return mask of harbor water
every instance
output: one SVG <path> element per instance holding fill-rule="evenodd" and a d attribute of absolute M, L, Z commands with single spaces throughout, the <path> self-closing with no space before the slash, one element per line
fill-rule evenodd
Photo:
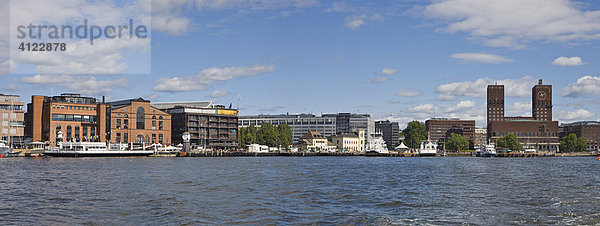
<path fill-rule="evenodd" d="M 471 157 L 441 158 L 299 157 L 267 157 L 263 158 L 242 157 L 234 158 L 0 158 L 0 224 L 190 224 L 441 224 L 478 224 L 482 225 L 507 224 L 600 224 L 600 162 L 594 157 L 570 158 L 475 158 Z"/>

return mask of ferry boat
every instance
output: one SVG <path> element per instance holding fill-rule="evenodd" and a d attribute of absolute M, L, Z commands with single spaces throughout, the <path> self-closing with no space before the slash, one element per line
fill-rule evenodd
<path fill-rule="evenodd" d="M 422 142 L 419 149 L 419 156 L 436 156 L 437 154 L 437 150 L 438 144 L 435 142 L 428 140 L 423 142 Z"/>
<path fill-rule="evenodd" d="M 495 157 L 497 153 L 494 145 L 486 145 L 477 150 L 477 151 L 476 155 L 480 157 Z"/>
<path fill-rule="evenodd" d="M 379 137 L 373 139 L 367 146 L 367 153 L 371 153 L 384 154 L 389 153 L 389 151 L 386 146 L 386 144 L 383 138 L 384 137 L 379 136 Z"/>
<path fill-rule="evenodd" d="M 111 144 L 108 148 L 106 143 L 100 142 L 64 142 L 59 144 L 59 147 L 55 147 L 47 148 L 44 152 L 45 155 L 56 157 L 119 157 L 142 156 L 148 156 L 154 154 L 154 151 L 138 150 L 127 150 L 127 144 Z"/>
<path fill-rule="evenodd" d="M 19 153 L 14 151 L 11 147 L 7 146 L 4 142 L 0 141 L 0 157 L 17 157 Z"/>

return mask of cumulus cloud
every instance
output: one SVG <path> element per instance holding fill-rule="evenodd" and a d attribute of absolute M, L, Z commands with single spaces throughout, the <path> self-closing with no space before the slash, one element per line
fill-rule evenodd
<path fill-rule="evenodd" d="M 416 113 L 434 113 L 432 112 L 436 109 L 433 104 L 422 104 L 408 109 L 407 112 Z"/>
<path fill-rule="evenodd" d="M 438 99 L 441 100 L 452 100 L 457 97 L 461 96 L 481 98 L 487 96 L 487 85 L 496 84 L 505 85 L 505 96 L 520 97 L 527 97 L 531 95 L 530 91 L 532 86 L 536 83 L 536 80 L 529 76 L 525 76 L 524 78 L 518 79 L 493 80 L 487 77 L 478 79 L 474 81 L 455 82 L 439 85 L 435 92 L 439 94 Z"/>
<path fill-rule="evenodd" d="M 394 74 L 398 72 L 398 70 L 393 68 L 384 68 L 381 73 L 385 75 L 390 75 Z"/>
<path fill-rule="evenodd" d="M 518 102 L 515 102 L 511 105 L 506 105 L 505 108 L 505 115 L 508 116 L 531 116 L 531 112 L 532 108 L 531 102 L 522 102 L 516 101 Z"/>
<path fill-rule="evenodd" d="M 559 111 L 557 115 L 559 121 L 566 123 L 577 121 L 589 120 L 593 118 L 596 114 L 585 109 L 577 109 L 579 110 L 571 111 Z"/>
<path fill-rule="evenodd" d="M 346 17 L 345 20 L 345 26 L 350 29 L 355 30 L 362 26 L 367 24 L 367 22 L 382 21 L 383 17 L 379 14 L 369 15 L 365 14 L 361 14 L 359 15 L 355 15 Z"/>
<path fill-rule="evenodd" d="M 372 83 L 384 83 L 388 81 L 389 79 L 388 77 L 384 76 L 376 76 L 375 78 L 367 80 L 367 82 Z"/>
<path fill-rule="evenodd" d="M 504 0 L 500 1 L 492 0 L 439 0 L 425 6 L 423 12 L 425 16 L 431 19 L 439 19 L 446 25 L 443 30 L 452 33 L 461 32 L 467 33 L 472 39 L 478 40 L 489 46 L 521 48 L 534 41 L 571 42 L 586 40 L 595 40 L 600 39 L 600 11 L 583 10 L 583 5 L 567 0 Z"/>
<path fill-rule="evenodd" d="M 253 66 L 233 67 L 222 67 L 224 68 L 214 67 L 202 70 L 194 76 L 188 77 L 184 77 L 162 78 L 158 79 L 157 83 L 154 87 L 154 91 L 167 92 L 182 92 L 198 90 L 204 90 L 210 84 L 216 82 L 224 82 L 239 77 L 257 75 L 275 71 L 275 65 L 251 65 Z"/>
<path fill-rule="evenodd" d="M 228 91 L 224 90 L 216 90 L 212 92 L 211 93 L 209 96 L 211 98 L 219 98 L 225 96 L 229 94 Z"/>
<path fill-rule="evenodd" d="M 563 56 L 559 57 L 552 62 L 553 65 L 560 66 L 578 66 L 583 65 L 582 59 L 579 57 L 566 57 Z"/>
<path fill-rule="evenodd" d="M 91 46 L 90 40 L 62 39 L 56 39 L 51 42 L 66 43 L 66 51 L 47 51 L 43 52 L 25 51 L 12 51 L 11 58 L 17 66 L 22 65 L 29 65 L 33 67 L 23 67 L 21 73 L 60 74 L 121 74 L 129 69 L 128 73 L 135 73 L 144 74 L 150 71 L 150 65 L 130 68 L 126 61 L 150 61 L 150 36 L 146 38 L 96 39 Z M 56 25 L 69 25 L 76 26 L 82 24 L 84 17 L 91 24 L 102 26 L 124 24 L 130 19 L 134 20 L 136 24 L 145 25 L 150 25 L 149 1 L 141 1 L 119 5 L 116 0 L 101 1 L 67 0 L 46 1 L 42 0 L 29 0 L 25 1 L 11 1 L 11 27 L 23 24 Z M 17 49 L 19 43 L 26 40 L 21 40 L 17 42 L 11 42 L 11 49 Z M 47 39 L 34 39 L 34 41 L 48 42 Z"/>
<path fill-rule="evenodd" d="M 469 109 L 471 109 L 476 106 L 475 101 L 471 100 L 467 100 L 465 101 L 461 101 L 454 106 L 451 106 L 447 108 L 445 112 L 448 113 L 454 113 L 462 111 Z"/>
<path fill-rule="evenodd" d="M 400 89 L 396 94 L 396 96 L 405 97 L 413 97 L 422 95 L 422 92 L 418 91 L 407 90 L 405 89 Z"/>
<path fill-rule="evenodd" d="M 46 85 L 55 84 L 65 88 L 72 92 L 80 93 L 86 95 L 99 95 L 112 93 L 113 89 L 118 88 L 126 88 L 128 85 L 128 80 L 125 78 L 106 80 L 98 80 L 93 76 L 89 75 L 85 76 L 65 75 L 36 75 L 29 77 L 21 77 L 20 82 L 25 84 L 40 85 Z"/>
<path fill-rule="evenodd" d="M 589 95 L 600 95 L 600 77 L 594 77 L 587 75 L 589 76 L 584 76 L 576 80 L 576 82 L 569 84 L 563 88 L 562 92 L 563 96 L 570 97 L 577 97 Z"/>
<path fill-rule="evenodd" d="M 356 10 L 356 8 L 348 3 L 343 1 L 339 1 L 332 3 L 331 7 L 325 10 L 327 12 L 352 12 Z"/>
<path fill-rule="evenodd" d="M 452 55 L 453 58 L 458 59 L 464 62 L 472 62 L 487 63 L 494 64 L 511 62 L 514 60 L 498 55 L 491 54 L 485 53 L 457 53 Z"/>

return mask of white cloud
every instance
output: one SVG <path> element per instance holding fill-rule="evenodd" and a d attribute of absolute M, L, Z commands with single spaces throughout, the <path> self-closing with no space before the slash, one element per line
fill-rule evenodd
<path fill-rule="evenodd" d="M 448 93 L 441 93 L 443 94 L 439 94 L 436 98 L 436 100 L 441 101 L 452 101 L 456 99 L 457 98 L 453 95 Z"/>
<path fill-rule="evenodd" d="M 471 100 L 464 100 L 466 101 L 461 101 L 454 106 L 451 106 L 447 108 L 446 113 L 454 113 L 459 112 L 465 110 L 471 109 L 476 106 L 475 101 Z"/>
<path fill-rule="evenodd" d="M 152 29 L 165 32 L 169 34 L 177 35 L 186 33 L 189 29 L 191 23 L 190 19 L 182 15 L 182 11 L 187 8 L 193 5 L 193 0 L 153 0 L 151 5 L 152 11 Z"/>
<path fill-rule="evenodd" d="M 600 95 L 600 77 L 584 76 L 580 78 L 574 83 L 568 84 L 562 91 L 563 96 L 572 97 L 578 97 L 588 95 Z"/>
<path fill-rule="evenodd" d="M 457 53 L 452 55 L 453 58 L 458 59 L 464 62 L 470 62 L 489 63 L 494 64 L 511 62 L 514 60 L 498 55 L 491 54 L 485 53 Z"/>
<path fill-rule="evenodd" d="M 258 111 L 263 111 L 272 112 L 280 110 L 286 108 L 282 106 L 273 106 L 271 107 L 266 107 L 258 109 Z"/>
<path fill-rule="evenodd" d="M 579 57 L 566 57 L 563 56 L 559 57 L 552 62 L 553 65 L 560 66 L 578 66 L 583 65 L 582 59 Z"/>
<path fill-rule="evenodd" d="M 350 29 L 355 30 L 362 26 L 367 24 L 367 22 L 379 21 L 383 21 L 383 17 L 379 14 L 370 15 L 370 16 L 366 14 L 360 14 L 362 15 L 357 15 L 349 16 L 345 18 L 345 26 Z"/>
<path fill-rule="evenodd" d="M 317 6 L 321 3 L 317 0 L 196 0 L 195 3 L 196 7 L 200 10 L 208 9 L 215 10 L 245 9 L 256 10 L 266 10 L 284 8 L 303 8 Z"/>
<path fill-rule="evenodd" d="M 407 110 L 407 112 L 416 113 L 434 113 L 432 112 L 436 109 L 435 108 L 433 104 L 423 104 L 411 108 Z"/>
<path fill-rule="evenodd" d="M 534 41 L 572 42 L 584 40 L 593 40 L 600 39 L 600 11 L 583 10 L 584 5 L 567 0 L 504 0 L 500 1 L 494 0 L 438 0 L 424 8 L 423 15 L 433 19 L 440 19 L 447 25 L 443 30 L 450 32 L 465 32 L 473 39 L 478 40 L 489 46 L 521 48 Z"/>
<path fill-rule="evenodd" d="M 376 76 L 375 78 L 367 80 L 367 82 L 372 83 L 384 83 L 388 81 L 389 79 L 388 77 L 384 76 Z"/>
<path fill-rule="evenodd" d="M 339 2 L 334 2 L 331 7 L 325 10 L 327 12 L 352 12 L 356 10 L 356 8 L 348 3 L 343 1 L 337 1 Z"/>
<path fill-rule="evenodd" d="M 275 71 L 275 65 L 251 65 L 253 66 L 235 67 L 226 67 L 222 68 L 214 67 L 202 70 L 194 76 L 188 77 L 160 78 L 154 88 L 155 91 L 168 92 L 182 92 L 198 90 L 204 90 L 210 84 L 214 82 L 223 82 L 238 77 L 257 75 Z"/>
<path fill-rule="evenodd" d="M 224 90 L 216 90 L 212 92 L 211 93 L 209 96 L 211 98 L 219 98 L 225 96 L 229 94 L 228 91 Z"/>
<path fill-rule="evenodd" d="M 17 85 L 13 84 L 9 84 L 5 86 L 1 89 L 7 92 L 14 92 L 23 90 L 23 88 Z"/>
<path fill-rule="evenodd" d="M 512 104 L 506 104 L 505 109 L 505 115 L 508 116 L 522 116 L 527 117 L 531 116 L 531 112 L 532 108 L 531 102 L 521 102 L 517 101 Z"/>
<path fill-rule="evenodd" d="M 150 58 L 150 37 L 143 39 L 134 38 L 96 39 L 92 46 L 89 39 L 76 40 L 67 38 L 68 39 L 58 39 L 51 42 L 66 43 L 66 51 L 48 51 L 44 52 L 22 51 L 12 51 L 11 57 L 16 65 L 31 65 L 32 70 L 27 67 L 18 73 L 63 74 L 121 74 L 130 69 L 129 73 L 135 73 L 144 74 L 150 71 L 150 65 L 130 68 L 126 60 L 141 61 L 146 58 L 149 64 Z M 77 26 L 84 23 L 84 17 L 89 25 L 96 25 L 101 26 L 125 24 L 131 19 L 142 25 L 150 25 L 150 14 L 148 5 L 149 1 L 141 0 L 124 4 L 119 4 L 114 0 L 103 1 L 65 0 L 48 1 L 44 0 L 28 0 L 24 1 L 11 1 L 11 28 L 23 24 L 46 25 L 68 25 Z M 13 40 L 11 49 L 17 49 L 19 43 L 26 40 Z M 41 38 L 42 42 L 48 41 Z M 130 57 L 125 59 L 125 54 Z"/>
<path fill-rule="evenodd" d="M 487 77 L 478 79 L 475 81 L 456 82 L 439 85 L 435 92 L 439 94 L 438 99 L 441 100 L 452 100 L 457 97 L 462 96 L 482 98 L 486 96 L 487 85 L 496 84 L 505 85 L 505 96 L 520 97 L 527 97 L 531 95 L 530 91 L 532 86 L 535 84 L 536 80 L 529 76 L 525 76 L 524 78 L 518 79 L 493 80 Z"/>
<path fill-rule="evenodd" d="M 393 68 L 384 68 L 381 73 L 385 75 L 390 75 L 394 74 L 398 72 L 398 70 Z"/>
<path fill-rule="evenodd" d="M 128 81 L 126 78 L 107 80 L 98 80 L 93 76 L 89 75 L 85 76 L 63 75 L 36 75 L 29 77 L 22 77 L 20 80 L 21 83 L 37 85 L 45 85 L 56 84 L 69 90 L 69 92 L 74 92 L 86 95 L 98 95 L 111 93 L 114 88 L 126 88 Z"/>
<path fill-rule="evenodd" d="M 400 89 L 396 94 L 396 96 L 405 97 L 413 97 L 422 95 L 422 92 L 417 91 L 413 91 L 404 89 Z"/>
<path fill-rule="evenodd" d="M 558 112 L 557 117 L 559 121 L 566 123 L 577 121 L 589 120 L 593 118 L 596 114 L 585 109 L 577 109 L 579 110 L 571 111 L 562 111 Z"/>

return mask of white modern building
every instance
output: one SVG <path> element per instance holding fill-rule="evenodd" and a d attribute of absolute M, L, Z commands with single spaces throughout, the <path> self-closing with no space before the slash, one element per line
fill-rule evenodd
<path fill-rule="evenodd" d="M 312 114 L 282 114 L 280 115 L 264 115 L 242 116 L 238 116 L 238 124 L 240 128 L 246 127 L 253 125 L 258 128 L 264 123 L 269 123 L 275 126 L 282 124 L 286 124 L 290 126 L 292 134 L 292 140 L 294 144 L 299 143 L 301 137 L 310 131 L 316 131 L 326 137 L 328 137 L 336 134 L 336 116 L 316 116 Z"/>

